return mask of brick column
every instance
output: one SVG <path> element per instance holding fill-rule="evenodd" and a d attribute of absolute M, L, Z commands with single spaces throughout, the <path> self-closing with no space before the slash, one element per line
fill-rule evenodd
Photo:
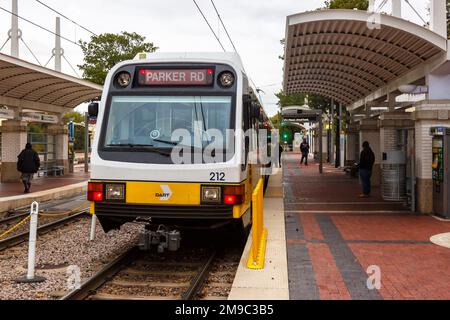
<path fill-rule="evenodd" d="M 379 123 L 380 131 L 380 147 L 381 153 L 391 151 L 398 151 L 397 130 L 404 129 L 409 129 L 414 127 L 414 122 L 412 119 L 412 114 L 404 112 L 386 112 L 381 115 Z"/>
<path fill-rule="evenodd" d="M 64 172 L 69 173 L 68 145 L 69 141 L 68 134 L 68 130 L 66 126 L 62 125 L 49 125 L 47 128 L 47 132 L 49 136 L 54 136 L 56 164 L 59 166 L 64 166 Z"/>
<path fill-rule="evenodd" d="M 25 148 L 27 141 L 27 124 L 24 122 L 16 120 L 3 121 L 1 128 L 2 136 L 2 159 L 1 178 L 1 182 L 18 182 L 20 178 L 20 172 L 17 171 L 17 158 L 21 151 Z"/>
<path fill-rule="evenodd" d="M 360 130 L 359 134 L 360 150 L 364 141 L 368 141 L 375 155 L 375 164 L 373 170 L 372 181 L 372 185 L 376 187 L 381 185 L 381 165 L 382 155 L 380 149 L 380 132 L 378 124 L 378 119 L 361 119 L 359 128 Z"/>
<path fill-rule="evenodd" d="M 430 128 L 437 126 L 445 126 L 450 127 L 450 101 L 440 101 L 436 102 L 430 101 L 419 102 L 416 106 L 416 111 L 412 114 L 415 121 L 415 150 L 416 164 L 417 186 L 417 208 L 420 213 L 428 214 L 433 212 L 433 192 L 432 169 L 432 137 L 430 134 Z"/>
<path fill-rule="evenodd" d="M 345 131 L 345 153 L 346 161 L 345 165 L 347 166 L 351 166 L 355 163 L 358 162 L 359 150 L 358 143 L 359 145 L 359 139 L 358 134 L 359 130 L 359 126 L 357 123 L 353 123 L 348 125 Z"/>

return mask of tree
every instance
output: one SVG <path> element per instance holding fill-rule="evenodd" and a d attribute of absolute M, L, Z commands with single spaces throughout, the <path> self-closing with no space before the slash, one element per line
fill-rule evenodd
<path fill-rule="evenodd" d="M 84 124 L 85 120 L 85 116 L 82 114 L 78 112 L 74 111 L 66 113 L 63 117 L 63 123 L 67 125 L 68 123 L 72 121 L 76 124 L 78 124 L 79 125 L 75 125 L 75 136 L 74 147 L 75 151 L 80 151 L 85 150 L 85 128 L 80 124 Z"/>
<path fill-rule="evenodd" d="M 303 93 L 296 93 L 288 95 L 284 94 L 284 92 L 282 91 L 275 95 L 279 100 L 278 105 L 282 108 L 290 106 L 303 106 L 305 103 L 305 99 L 306 101 L 307 94 Z"/>
<path fill-rule="evenodd" d="M 96 36 L 92 36 L 90 42 L 79 41 L 84 55 L 84 64 L 78 66 L 83 72 L 83 78 L 87 80 L 98 84 L 103 85 L 110 69 L 120 62 L 132 59 L 139 53 L 144 52 L 153 52 L 158 49 L 153 43 L 145 42 L 146 38 L 136 33 L 123 32 L 119 34 L 106 33 Z"/>
<path fill-rule="evenodd" d="M 332 0 L 328 1 L 324 1 L 327 8 L 332 9 L 352 9 L 356 8 L 359 10 L 367 10 L 369 5 L 369 1 L 367 0 Z"/>

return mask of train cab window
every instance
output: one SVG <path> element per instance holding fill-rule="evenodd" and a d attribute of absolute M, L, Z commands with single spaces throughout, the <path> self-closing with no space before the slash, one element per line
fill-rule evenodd
<path fill-rule="evenodd" d="M 191 146 L 197 148 L 205 148 L 208 144 L 208 130 L 213 129 L 218 130 L 222 133 L 223 137 L 227 137 L 227 130 L 231 129 L 232 105 L 232 98 L 228 96 L 221 97 L 211 96 L 178 96 L 174 97 L 168 96 L 117 96 L 112 98 L 104 141 L 106 148 L 122 147 L 136 150 L 140 147 L 155 148 L 172 148 L 178 144 L 173 135 L 176 130 L 182 129 L 193 137 L 198 133 L 203 139 L 191 139 Z"/>

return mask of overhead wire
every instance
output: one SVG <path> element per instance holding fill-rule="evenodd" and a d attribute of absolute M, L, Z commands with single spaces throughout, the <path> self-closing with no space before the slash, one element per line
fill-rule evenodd
<path fill-rule="evenodd" d="M 218 17 L 220 22 L 223 27 L 230 42 L 233 47 L 234 51 L 237 52 L 238 52 L 236 48 L 226 27 L 216 6 L 213 0 L 211 0 L 211 2 Z"/>
<path fill-rule="evenodd" d="M 226 52 L 226 50 L 223 45 L 216 33 L 214 31 L 211 25 L 204 14 L 200 7 L 198 5 L 196 1 L 197 0 L 193 0 L 194 3 L 200 13 L 208 26 L 210 30 L 213 34 L 216 39 L 220 45 L 224 52 Z"/>
<path fill-rule="evenodd" d="M 428 24 L 425 20 L 416 9 L 409 1 L 410 0 L 405 0 L 405 1 L 411 8 L 415 13 L 422 21 L 426 26 Z"/>
<path fill-rule="evenodd" d="M 22 20 L 31 24 L 47 32 L 59 37 L 64 40 L 80 47 L 82 47 L 80 44 L 65 37 L 57 34 L 53 31 L 49 30 L 49 29 L 42 26 L 30 20 L 12 12 L 12 11 L 6 9 L 2 7 L 0 7 L 0 10 L 2 10 L 8 13 L 17 17 Z"/>
<path fill-rule="evenodd" d="M 34 0 L 43 6 L 47 8 L 55 13 L 59 15 L 65 19 L 71 22 L 77 26 L 90 33 L 95 36 L 97 36 L 98 35 L 89 29 L 78 23 L 72 19 L 63 14 L 57 10 L 53 8 L 47 4 L 39 0 Z"/>

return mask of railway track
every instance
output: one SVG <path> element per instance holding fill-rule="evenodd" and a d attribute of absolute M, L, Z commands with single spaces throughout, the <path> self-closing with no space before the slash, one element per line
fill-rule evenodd
<path fill-rule="evenodd" d="M 74 197 L 49 201 L 41 204 L 39 213 L 44 216 L 39 219 L 40 225 L 38 228 L 38 234 L 41 235 L 47 233 L 64 224 L 82 216 L 88 212 L 88 208 L 85 202 L 86 195 L 78 195 Z M 8 230 L 27 217 L 30 213 L 30 206 L 25 206 L 8 211 L 8 215 L 0 220 L 0 234 Z M 28 240 L 29 235 L 28 222 L 27 222 L 19 229 L 15 230 L 5 238 L 0 239 L 0 251 L 19 244 Z M 56 215 L 58 217 L 52 217 L 52 215 Z M 26 231 L 19 232 L 24 229 Z"/>
<path fill-rule="evenodd" d="M 81 285 L 81 287 L 67 294 L 60 300 L 187 300 L 202 299 L 205 295 L 202 291 L 206 290 L 208 280 L 217 268 L 217 264 L 223 254 L 211 249 L 195 249 L 177 253 L 168 253 L 169 257 L 143 252 L 135 247 L 126 252 L 107 265 Z M 231 271 L 230 278 L 234 280 L 234 275 L 239 259 L 235 264 L 235 270 Z M 228 285 L 231 289 L 232 280 L 230 284 L 222 284 L 223 287 Z M 224 295 L 220 300 L 226 299 Z"/>
<path fill-rule="evenodd" d="M 37 230 L 39 236 L 47 233 L 67 223 L 75 220 L 83 216 L 88 214 L 88 209 L 84 209 L 82 210 L 71 213 L 68 213 L 67 217 L 61 218 L 49 223 L 39 226 Z M 9 248 L 17 245 L 27 241 L 29 237 L 29 230 L 9 237 L 0 241 L 0 252 Z M 23 217 L 27 216 L 29 214 L 24 214 Z M 14 218 L 19 219 L 15 216 L 10 218 Z"/>

